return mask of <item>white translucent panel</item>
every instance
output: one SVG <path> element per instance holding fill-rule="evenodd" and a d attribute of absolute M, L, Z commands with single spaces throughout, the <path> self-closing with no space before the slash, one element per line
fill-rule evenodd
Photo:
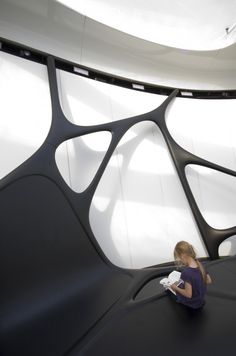
<path fill-rule="evenodd" d="M 67 184 L 71 187 L 70 171 L 69 162 L 68 145 L 68 141 L 66 141 L 61 144 L 60 145 L 56 150 L 55 158 L 57 166 L 60 172 L 60 173 Z"/>
<path fill-rule="evenodd" d="M 32 155 L 41 145 L 47 136 L 51 123 L 51 105 L 46 67 L 32 62 L 28 61 L 0 52 L 0 106 L 1 110 L 0 127 L 0 179 L 17 167 Z"/>
<path fill-rule="evenodd" d="M 180 98 L 176 98 L 174 102 L 170 107 L 166 116 L 168 129 L 175 140 L 184 148 L 198 156 L 215 163 L 231 169 L 236 170 L 236 142 L 235 138 L 236 124 L 235 116 L 236 108 L 236 99 L 228 100 L 207 100 Z"/>
<path fill-rule="evenodd" d="M 236 254 L 236 236 L 231 236 L 231 237 L 223 241 L 220 245 L 218 250 L 219 254 L 219 256 L 223 257 L 226 256 L 231 256 Z"/>
<path fill-rule="evenodd" d="M 95 175 L 102 161 L 109 146 L 111 138 L 111 134 L 105 131 L 90 134 L 68 140 L 61 144 L 56 151 L 55 157 L 58 168 L 63 178 L 70 187 L 72 189 L 76 192 L 81 192 L 85 190 L 91 182 Z"/>
<path fill-rule="evenodd" d="M 161 105 L 163 101 L 167 99 L 167 96 L 159 95 L 123 88 L 118 86 L 110 85 L 109 88 L 109 93 L 111 101 L 112 112 L 113 116 L 113 120 L 117 120 L 122 119 L 141 114 L 146 113 L 153 110 Z"/>
<path fill-rule="evenodd" d="M 106 170 L 103 175 L 92 201 L 92 203 L 89 214 L 90 223 L 95 236 L 103 251 L 110 260 L 110 261 L 116 265 L 124 267 L 128 267 L 132 266 L 132 257 L 129 244 L 128 228 L 126 218 L 124 197 L 122 189 L 120 168 L 123 163 L 123 158 L 116 150 L 110 160 Z"/>
<path fill-rule="evenodd" d="M 60 99 L 63 111 L 68 120 L 78 125 L 95 125 L 107 122 L 112 121 L 111 108 L 109 98 L 109 85 L 69 73 L 62 71 L 57 71 L 57 76 L 59 87 Z"/>
<path fill-rule="evenodd" d="M 113 263 L 121 267 L 140 268 L 173 260 L 173 250 L 176 243 L 180 240 L 186 239 L 193 244 L 197 250 L 199 256 L 207 256 L 186 199 L 168 152 L 166 145 L 158 127 L 152 122 L 142 122 L 132 127 L 121 140 L 107 167 L 95 193 L 90 210 L 90 221 L 93 232 L 105 254 Z"/>
<path fill-rule="evenodd" d="M 204 218 L 209 225 L 215 228 L 222 229 L 229 228 L 236 225 L 236 177 L 225 174 L 212 169 L 196 165 L 188 165 L 185 170 L 187 178 L 196 201 L 201 212 Z"/>
<path fill-rule="evenodd" d="M 127 89 L 93 80 L 62 71 L 57 71 L 57 76 L 59 87 L 60 99 L 64 114 L 65 114 L 68 120 L 78 125 L 93 125 L 100 124 L 144 113 L 152 110 L 159 106 L 166 98 L 166 96 L 156 95 Z"/>

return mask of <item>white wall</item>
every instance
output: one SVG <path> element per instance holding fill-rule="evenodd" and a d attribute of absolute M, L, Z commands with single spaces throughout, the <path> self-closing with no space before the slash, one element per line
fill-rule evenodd
<path fill-rule="evenodd" d="M 191 100 L 184 98 L 177 98 L 168 110 L 167 125 L 173 137 L 182 147 L 198 156 L 230 169 L 236 170 L 236 142 L 235 138 L 236 106 L 236 101 L 223 99 L 219 100 L 205 100 L 197 99 Z"/>
<path fill-rule="evenodd" d="M 236 142 L 234 133 L 236 124 L 235 116 L 236 108 L 236 100 L 189 100 L 185 98 L 178 98 L 169 108 L 167 120 L 167 125 L 173 137 L 182 147 L 196 155 L 212 162 L 236 171 Z M 186 167 L 186 172 L 187 178 L 201 212 L 207 223 L 213 227 L 221 229 L 231 227 L 236 225 L 236 220 L 235 216 L 236 210 L 235 198 L 236 188 L 236 178 L 207 168 L 192 165 Z M 236 250 L 236 242 L 235 237 L 231 237 L 223 242 L 219 249 L 219 255 L 235 254 Z"/>
<path fill-rule="evenodd" d="M 31 62 L 0 52 L 0 178 L 5 176 L 31 156 L 41 145 L 45 139 L 49 130 L 51 122 L 51 106 L 48 83 L 47 71 L 45 66 Z"/>
<path fill-rule="evenodd" d="M 125 134 L 114 153 L 96 191 L 90 211 L 90 220 L 92 229 L 101 247 L 109 259 L 115 264 L 123 267 L 138 268 L 173 260 L 173 248 L 178 240 L 187 239 L 196 247 L 199 257 L 207 256 L 206 252 L 163 138 L 157 126 L 152 122 L 138 123 Z M 43 143 L 49 129 L 51 118 L 51 112 L 46 67 L 1 53 L 0 58 L 0 87 L 1 107 L 0 130 L 1 143 L 0 168 L 0 178 L 15 168 L 32 154 Z M 236 100 L 207 101 L 183 99 L 176 98 L 168 112 L 167 123 L 170 131 L 177 142 L 195 154 L 236 170 L 235 146 L 233 136 L 235 129 L 234 116 Z M 90 125 L 122 119 L 149 111 L 158 106 L 166 97 L 121 88 L 58 71 L 57 73 L 61 102 L 65 113 L 69 120 L 79 125 Z M 186 174 L 197 202 L 207 222 L 215 227 L 223 228 L 235 225 L 234 214 L 236 207 L 233 197 L 235 192 L 234 178 L 207 169 L 191 166 L 186 168 Z M 67 184 L 76 192 L 82 192 L 91 181 L 103 158 L 110 141 L 110 133 L 100 132 L 64 142 L 57 150 L 56 161 Z M 234 238 L 221 245 L 220 254 L 236 253 Z"/>

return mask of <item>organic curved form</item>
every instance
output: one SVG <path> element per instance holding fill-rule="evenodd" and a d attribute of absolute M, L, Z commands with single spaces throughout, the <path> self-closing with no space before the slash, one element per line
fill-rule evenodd
<path fill-rule="evenodd" d="M 210 262 L 208 268 L 213 279 L 217 277 L 216 287 L 220 289 L 225 288 L 225 294 L 213 289 L 207 294 L 207 309 L 196 319 L 166 297 L 164 293 L 139 301 L 134 299 L 140 289 L 150 280 L 168 273 L 174 266 L 167 266 L 137 270 L 123 269 L 115 266 L 108 260 L 98 244 L 90 226 L 89 211 L 92 199 L 109 161 L 120 140 L 133 125 L 150 120 L 159 127 L 168 148 L 204 243 L 211 259 L 218 259 L 218 245 L 227 238 L 236 234 L 236 227 L 220 230 L 210 227 L 202 217 L 185 176 L 185 167 L 189 164 L 201 165 L 234 176 L 236 172 L 207 161 L 192 154 L 181 147 L 175 142 L 167 128 L 165 118 L 166 109 L 179 90 L 176 90 L 157 108 L 147 113 L 99 125 L 87 126 L 76 125 L 67 120 L 61 108 L 59 99 L 54 58 L 48 55 L 47 61 L 52 107 L 52 124 L 46 140 L 39 150 L 23 164 L 0 181 L 0 212 L 2 219 L 0 259 L 1 263 L 1 271 L 0 316 L 1 355 L 19 355 L 19 349 L 23 356 L 86 355 L 119 355 L 123 353 L 145 355 L 148 348 L 149 355 L 156 355 L 157 349 L 166 356 L 176 352 L 176 348 L 183 350 L 183 355 L 189 355 L 190 347 L 202 355 L 205 349 L 205 343 L 211 341 L 212 351 L 216 356 L 229 350 L 234 340 L 234 320 L 236 316 L 235 299 L 235 258 Z M 60 144 L 72 138 L 103 131 L 112 132 L 112 139 L 104 158 L 89 186 L 84 192 L 76 193 L 66 184 L 57 167 L 55 159 L 55 151 Z M 221 339 L 223 325 L 227 325 L 228 329 Z M 232 288 L 232 293 L 224 286 L 227 281 Z M 129 343 L 123 344 L 125 336 Z"/>
<path fill-rule="evenodd" d="M 143 268 L 173 260 L 172 252 L 173 247 L 180 239 L 186 239 L 194 245 L 198 252 L 198 256 L 206 257 L 207 253 L 202 245 L 201 238 L 197 228 L 172 160 L 161 132 L 155 122 L 146 121 L 135 124 L 123 136 L 110 159 L 93 197 L 89 213 L 90 223 L 93 233 L 107 257 L 114 264 L 124 268 Z"/>

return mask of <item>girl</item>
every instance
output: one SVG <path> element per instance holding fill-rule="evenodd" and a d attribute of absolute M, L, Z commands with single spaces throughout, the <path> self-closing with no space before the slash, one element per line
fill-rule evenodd
<path fill-rule="evenodd" d="M 196 254 L 192 245 L 185 241 L 181 241 L 176 244 L 174 252 L 174 256 L 176 261 L 180 261 L 186 266 L 183 270 L 181 274 L 181 278 L 183 282 L 178 288 L 175 282 L 171 287 L 176 293 L 177 297 L 177 302 L 181 303 L 191 308 L 196 309 L 202 307 L 205 303 L 204 299 L 206 291 L 206 285 L 212 282 L 210 276 L 204 269 L 202 265 L 196 258 Z"/>

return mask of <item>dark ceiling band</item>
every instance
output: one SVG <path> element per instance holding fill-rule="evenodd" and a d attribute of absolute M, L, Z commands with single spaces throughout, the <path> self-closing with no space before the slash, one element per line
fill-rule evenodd
<path fill-rule="evenodd" d="M 98 81 L 134 90 L 169 96 L 175 88 L 171 87 L 161 86 L 129 79 L 113 75 L 100 71 L 54 56 L 56 68 L 62 70 L 69 72 L 73 74 L 85 77 Z M 49 54 L 4 38 L 0 38 L 0 51 L 32 61 L 45 65 L 47 62 L 47 58 Z M 202 90 L 184 89 L 178 88 L 179 91 L 176 96 L 192 99 L 232 99 L 236 98 L 236 90 Z"/>

